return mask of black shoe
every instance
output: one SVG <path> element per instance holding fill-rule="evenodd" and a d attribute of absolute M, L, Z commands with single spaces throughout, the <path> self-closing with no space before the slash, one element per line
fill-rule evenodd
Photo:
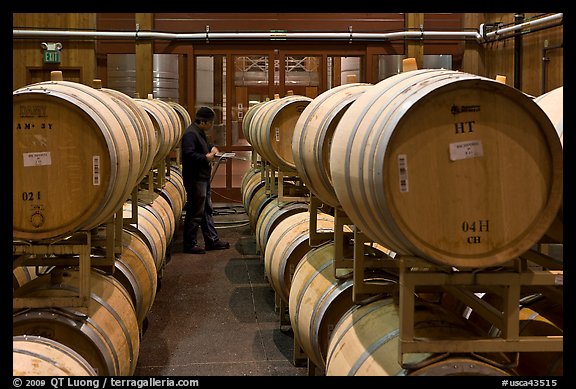
<path fill-rule="evenodd" d="M 184 253 L 193 254 L 205 254 L 206 252 L 203 248 L 197 245 L 194 245 L 196 246 L 186 248 L 186 246 L 183 251 Z"/>
<path fill-rule="evenodd" d="M 208 244 L 206 245 L 205 250 L 209 251 L 214 250 L 230 249 L 230 244 L 227 242 L 221 241 L 219 240 L 209 245 Z"/>

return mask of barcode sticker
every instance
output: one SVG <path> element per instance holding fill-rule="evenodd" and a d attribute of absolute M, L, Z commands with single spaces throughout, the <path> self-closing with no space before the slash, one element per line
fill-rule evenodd
<path fill-rule="evenodd" d="M 93 156 L 93 185 L 95 186 L 99 186 L 101 181 L 100 180 L 100 173 L 101 175 L 100 168 L 100 156 Z"/>
<path fill-rule="evenodd" d="M 280 129 L 279 127 L 275 127 L 275 138 L 276 142 L 279 142 L 280 140 Z"/>
<path fill-rule="evenodd" d="M 408 184 L 407 163 L 407 155 L 405 154 L 399 154 L 398 157 L 398 164 L 399 178 L 400 192 L 403 193 L 407 193 L 409 190 Z"/>

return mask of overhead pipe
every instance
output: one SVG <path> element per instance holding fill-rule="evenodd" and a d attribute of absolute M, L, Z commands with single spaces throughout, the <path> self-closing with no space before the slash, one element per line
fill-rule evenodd
<path fill-rule="evenodd" d="M 508 27 L 499 28 L 495 30 L 482 34 L 485 28 L 485 24 L 481 24 L 480 29 L 481 35 L 486 39 L 498 37 L 498 36 L 509 33 L 519 30 L 535 26 L 552 21 L 561 20 L 563 19 L 563 13 L 559 13 L 533 20 L 528 21 Z"/>
<path fill-rule="evenodd" d="M 97 38 L 138 39 L 181 40 L 216 40 L 239 39 L 268 39 L 273 40 L 304 39 L 357 40 L 387 40 L 409 38 L 453 38 L 457 37 L 478 39 L 482 36 L 476 31 L 463 32 L 449 31 L 409 31 L 386 33 L 331 32 L 280 32 L 276 31 L 264 32 L 213 32 L 191 33 L 174 33 L 135 31 L 126 32 L 102 31 L 75 31 L 53 30 L 29 30 L 15 29 L 12 37 L 44 37 Z"/>
<path fill-rule="evenodd" d="M 526 28 L 557 20 L 564 18 L 562 12 L 512 26 L 486 32 L 486 24 L 481 24 L 477 31 L 403 31 L 383 33 L 366 33 L 349 31 L 345 32 L 287 32 L 281 31 L 259 32 L 210 32 L 208 25 L 205 32 L 189 33 L 173 33 L 141 31 L 137 29 L 133 31 L 78 31 L 13 29 L 13 38 L 42 37 L 49 37 L 130 39 L 188 40 L 200 40 L 255 39 L 284 40 L 294 39 L 341 40 L 353 41 L 380 40 L 439 38 L 471 38 L 481 42 Z"/>

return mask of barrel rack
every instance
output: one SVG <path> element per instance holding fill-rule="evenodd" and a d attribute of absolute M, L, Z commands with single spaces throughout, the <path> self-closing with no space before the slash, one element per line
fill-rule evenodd
<path fill-rule="evenodd" d="M 538 336 L 520 336 L 519 304 L 522 286 L 538 287 L 563 286 L 563 270 L 549 270 L 542 267 L 530 265 L 528 259 L 521 257 L 513 260 L 508 264 L 494 271 L 489 269 L 445 269 L 431 265 L 429 261 L 414 257 L 400 256 L 398 260 L 400 275 L 400 328 L 399 363 L 406 368 L 411 367 L 403 362 L 406 353 L 441 353 L 526 352 L 563 351 L 563 336 L 542 335 Z M 430 286 L 440 287 L 470 307 L 501 330 L 501 337 L 489 337 L 460 340 L 456 339 L 417 339 L 414 334 L 414 318 L 415 294 L 419 289 Z M 504 303 L 501 311 L 483 300 L 475 293 L 487 291 L 499 291 Z M 528 253 L 527 258 L 542 258 L 542 254 Z M 547 265 L 553 259 L 546 258 Z"/>
<path fill-rule="evenodd" d="M 317 212 L 323 203 L 311 193 L 309 200 L 310 204 L 310 246 L 315 247 L 330 238 L 335 242 L 334 277 L 341 279 L 353 278 L 352 301 L 357 304 L 365 304 L 382 295 L 398 295 L 400 320 L 398 358 L 399 363 L 405 370 L 418 367 L 405 362 L 406 355 L 416 353 L 439 353 L 441 358 L 452 353 L 499 353 L 542 352 L 563 352 L 563 336 L 550 335 L 520 336 L 519 302 L 523 288 L 540 291 L 561 302 L 563 282 L 563 267 L 561 262 L 547 254 L 546 245 L 538 246 L 506 264 L 497 268 L 477 269 L 458 269 L 444 265 L 438 265 L 420 257 L 398 255 L 391 251 L 385 255 L 366 255 L 367 248 L 375 244 L 339 209 L 334 210 L 334 234 L 317 232 Z M 417 293 L 430 291 L 448 293 L 462 303 L 468 306 L 500 330 L 500 337 L 484 336 L 462 339 L 423 339 L 415 336 L 414 312 Z M 366 272 L 375 269 L 382 269 L 398 275 L 398 282 L 370 282 Z M 498 293 L 505 303 L 501 309 L 495 307 L 478 296 L 487 291 Z M 294 343 L 294 364 L 301 364 L 306 357 L 299 345 Z M 316 368 L 308 358 L 309 376 L 314 374 Z"/>
<path fill-rule="evenodd" d="M 277 196 L 278 200 L 284 202 L 309 202 L 308 190 L 305 186 L 297 171 L 283 167 L 277 167 L 266 161 L 261 162 L 263 168 L 261 171 L 262 178 L 265 183 L 266 193 L 269 196 Z M 286 184 L 290 182 L 294 184 L 287 192 Z M 291 194 L 287 193 L 289 192 L 294 192 Z"/>
<path fill-rule="evenodd" d="M 122 254 L 122 230 L 124 226 L 138 223 L 138 216 L 137 205 L 139 200 L 149 203 L 158 195 L 154 190 L 163 186 L 169 174 L 170 162 L 162 161 L 155 172 L 153 168 L 145 178 L 133 188 L 131 195 L 131 217 L 123 217 L 123 209 L 118 210 L 109 220 L 90 230 L 77 231 L 66 237 L 50 240 L 28 241 L 13 241 L 13 269 L 26 266 L 45 266 L 49 267 L 58 266 L 78 266 L 79 272 L 79 294 L 74 296 L 45 298 L 41 297 L 13 297 L 13 309 L 56 307 L 75 307 L 87 314 L 91 291 L 90 280 L 90 272 L 92 267 L 98 268 L 109 275 L 114 274 L 116 255 Z"/>

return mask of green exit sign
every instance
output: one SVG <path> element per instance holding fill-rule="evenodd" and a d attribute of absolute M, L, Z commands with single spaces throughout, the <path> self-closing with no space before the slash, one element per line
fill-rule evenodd
<path fill-rule="evenodd" d="M 46 50 L 44 51 L 43 62 L 46 63 L 60 63 L 60 51 L 56 50 Z"/>

